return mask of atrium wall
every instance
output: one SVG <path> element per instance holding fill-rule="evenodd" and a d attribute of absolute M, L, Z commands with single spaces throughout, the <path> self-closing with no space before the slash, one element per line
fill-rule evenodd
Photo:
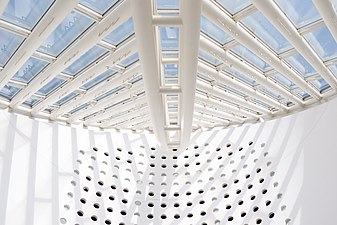
<path fill-rule="evenodd" d="M 337 197 L 336 160 L 337 99 L 313 108 L 282 118 L 256 124 L 194 133 L 188 150 L 165 152 L 156 147 L 154 135 L 150 134 L 120 133 L 77 128 L 35 120 L 3 111 L 0 112 L 0 134 L 2 138 L 0 142 L 0 224 L 8 225 L 83 224 L 230 224 L 261 224 L 332 225 L 336 223 L 335 217 Z"/>

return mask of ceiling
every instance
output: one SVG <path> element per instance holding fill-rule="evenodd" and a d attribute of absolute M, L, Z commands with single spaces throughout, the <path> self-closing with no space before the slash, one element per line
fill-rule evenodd
<path fill-rule="evenodd" d="M 261 121 L 293 113 L 333 98 L 337 87 L 337 31 L 336 20 L 337 0 L 328 1 L 312 0 L 220 0 L 216 1 L 204 0 L 158 0 L 148 1 L 126 0 L 73 0 L 0 0 L 0 106 L 11 111 L 31 116 L 86 126 L 154 132 L 161 145 L 172 147 L 186 147 L 190 137 L 191 131 Z"/>

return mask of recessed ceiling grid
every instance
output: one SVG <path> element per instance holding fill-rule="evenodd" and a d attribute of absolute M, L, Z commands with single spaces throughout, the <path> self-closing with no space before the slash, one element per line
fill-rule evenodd
<path fill-rule="evenodd" d="M 337 81 L 337 46 L 336 42 L 337 32 L 334 22 L 337 16 L 335 0 L 321 2 L 316 0 L 296 1 L 277 0 L 271 1 L 242 0 L 238 1 L 215 0 L 186 1 L 149 1 L 137 8 L 134 0 L 112 0 L 101 2 L 90 0 L 71 1 L 61 0 L 49 0 L 41 2 L 22 0 L 9 0 L 0 5 L 0 100 L 1 106 L 23 114 L 71 123 L 110 128 L 154 131 L 160 143 L 166 146 L 186 148 L 192 130 L 247 123 L 284 115 L 329 99 L 336 93 Z"/>

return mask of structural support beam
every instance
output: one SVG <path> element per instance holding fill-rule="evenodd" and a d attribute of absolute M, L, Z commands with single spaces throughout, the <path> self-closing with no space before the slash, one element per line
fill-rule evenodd
<path fill-rule="evenodd" d="M 49 96 L 43 101 L 42 101 L 35 106 L 34 107 L 31 112 L 33 116 L 34 116 L 44 109 L 46 107 L 56 102 L 72 92 L 72 91 L 77 89 L 89 81 L 105 71 L 125 58 L 126 54 L 128 56 L 136 52 L 136 41 L 133 37 L 133 39 L 120 46 L 116 51 L 105 58 L 81 74 L 80 74 L 71 82 L 61 89 L 60 89 Z"/>
<path fill-rule="evenodd" d="M 337 15 L 335 10 L 336 10 L 333 6 L 331 0 L 321 1 L 323 0 L 313 0 L 313 2 L 316 8 L 322 17 L 327 27 L 337 43 L 337 25 L 336 27 L 337 19 Z"/>
<path fill-rule="evenodd" d="M 333 89 L 337 90 L 337 80 L 329 69 L 325 66 L 323 62 L 318 55 L 312 48 L 309 44 L 299 33 L 296 28 L 287 17 L 281 10 L 274 1 L 266 0 L 252 0 L 252 2 L 259 11 L 271 22 L 294 47 L 311 65 L 330 85 Z M 335 19 L 333 25 L 332 25 L 330 20 L 330 25 L 337 27 L 336 26 L 336 14 L 337 13 L 333 12 L 334 18 L 329 19 Z M 331 7 L 329 11 L 334 11 L 332 5 L 327 3 L 331 1 L 326 0 L 327 7 Z M 322 1 L 321 1 L 316 5 L 320 5 Z M 331 15 L 327 14 L 326 17 Z"/>
<path fill-rule="evenodd" d="M 98 23 L 94 24 L 89 28 L 90 32 L 85 33 L 79 40 L 69 47 L 58 57 L 54 63 L 49 65 L 44 71 L 39 74 L 31 81 L 29 86 L 25 89 L 18 93 L 12 100 L 10 105 L 13 109 L 19 105 L 36 92 L 60 73 L 83 55 L 87 51 L 94 46 L 107 35 L 124 22 L 128 20 L 131 15 L 129 11 L 130 4 L 129 0 L 125 0 L 122 5 L 119 3 L 114 10 Z M 63 4 L 60 10 L 64 10 L 64 6 Z M 27 48 L 29 49 L 29 45 Z"/>
<path fill-rule="evenodd" d="M 154 131 L 160 146 L 165 150 L 167 147 L 167 140 L 166 133 L 164 129 L 165 121 L 165 115 L 163 103 L 159 88 L 160 86 L 159 71 L 156 39 L 155 38 L 155 29 L 152 24 L 152 12 L 151 1 L 147 1 L 131 0 L 131 9 L 133 17 L 135 33 L 138 46 L 139 57 L 141 62 L 143 74 L 144 85 L 149 109 Z"/>
<path fill-rule="evenodd" d="M 185 149 L 188 147 L 192 130 L 192 123 L 193 119 L 192 116 L 194 111 L 194 107 L 196 84 L 198 57 L 199 45 L 199 41 L 200 35 L 194 35 L 200 32 L 200 24 L 201 4 L 201 0 L 181 0 L 181 13 L 184 25 L 181 29 L 180 56 L 179 73 L 181 77 L 181 86 L 182 94 L 180 98 L 180 124 L 181 128 L 180 139 L 180 148 Z"/>
<path fill-rule="evenodd" d="M 23 43 L 7 63 L 4 69 L 0 73 L 0 90 L 4 87 L 12 77 L 24 64 L 34 53 L 49 35 L 76 6 L 78 4 L 79 0 L 70 1 L 66 0 L 57 0 L 51 7 L 34 29 L 27 39 Z M 1 1 L 0 8 L 1 13 L 1 7 L 3 7 L 3 3 Z M 14 106 L 12 105 L 14 98 L 9 106 Z M 4 5 L 6 5 L 5 3 L 9 1 L 5 1 Z"/>
<path fill-rule="evenodd" d="M 210 107 L 206 107 L 208 106 L 206 104 L 200 105 L 202 104 L 195 104 L 195 109 L 193 110 L 200 112 L 204 112 L 208 114 L 217 116 L 217 117 L 226 119 L 234 122 L 235 123 L 240 123 L 244 122 L 244 119 L 237 117 L 236 117 L 232 114 L 227 113 L 222 111 L 216 110 Z"/>
<path fill-rule="evenodd" d="M 152 24 L 155 26 L 182 26 L 182 20 L 181 16 L 168 16 L 154 15 L 153 18 Z"/>
<path fill-rule="evenodd" d="M 239 24 L 226 14 L 211 1 L 203 0 L 203 13 L 214 23 L 220 27 L 224 28 L 224 31 L 230 35 L 247 48 L 260 57 L 277 71 L 285 76 L 290 80 L 295 83 L 303 90 L 309 94 L 317 100 L 320 100 L 322 96 L 318 91 L 311 86 L 294 71 L 290 68 L 280 59 L 264 45 L 249 33 Z M 267 0 L 262 2 L 268 2 Z"/>

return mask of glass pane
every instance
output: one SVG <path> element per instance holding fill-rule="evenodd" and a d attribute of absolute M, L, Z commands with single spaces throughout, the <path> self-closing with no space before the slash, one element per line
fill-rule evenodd
<path fill-rule="evenodd" d="M 95 46 L 89 50 L 85 53 L 68 67 L 63 72 L 70 75 L 74 75 L 73 76 L 80 72 L 80 71 L 89 65 L 100 57 L 108 51 L 100 47 L 96 46 Z"/>
<path fill-rule="evenodd" d="M 307 93 L 301 90 L 302 91 L 300 91 L 296 94 L 300 95 L 298 96 L 304 100 L 307 99 L 309 99 L 307 98 L 311 96 Z"/>
<path fill-rule="evenodd" d="M 320 75 L 318 79 L 311 82 L 316 88 L 317 89 L 321 92 L 325 90 L 331 86 L 329 85 Z"/>
<path fill-rule="evenodd" d="M 44 96 L 49 94 L 50 93 L 66 81 L 64 80 L 56 77 L 54 78 L 48 83 L 37 91 L 37 94 L 44 95 Z"/>
<path fill-rule="evenodd" d="M 241 10 L 250 5 L 250 4 L 249 0 L 219 0 L 218 2 L 227 10 L 232 14 L 234 14 Z"/>
<path fill-rule="evenodd" d="M 221 64 L 221 61 L 214 57 L 202 51 L 199 51 L 198 57 L 215 66 L 217 66 Z"/>
<path fill-rule="evenodd" d="M 304 77 L 307 77 L 312 75 L 316 73 L 316 72 L 312 66 L 299 54 L 297 53 L 285 59 L 292 67 Z"/>
<path fill-rule="evenodd" d="M 237 45 L 231 49 L 234 52 L 238 55 L 243 59 L 249 62 L 255 66 L 256 67 L 260 69 L 264 72 L 265 72 L 271 69 L 270 65 L 269 65 L 264 61 L 248 49 L 242 45 Z"/>
<path fill-rule="evenodd" d="M 178 64 L 164 64 L 164 74 L 165 78 L 177 78 L 178 76 Z"/>
<path fill-rule="evenodd" d="M 62 105 L 80 94 L 77 94 L 79 93 L 73 92 L 69 94 L 64 97 L 55 103 L 55 105 L 59 105 L 58 106 Z"/>
<path fill-rule="evenodd" d="M 89 103 L 84 103 L 86 104 L 83 104 L 76 108 L 70 111 L 69 114 L 73 114 L 81 110 L 82 109 L 83 109 L 88 106 L 89 106 Z"/>
<path fill-rule="evenodd" d="M 94 100 L 99 101 L 106 97 L 115 93 L 125 88 L 124 87 L 123 85 L 120 86 L 115 88 L 99 96 Z"/>
<path fill-rule="evenodd" d="M 18 88 L 10 85 L 8 84 L 6 84 L 0 91 L 0 95 L 11 100 L 21 89 Z"/>
<path fill-rule="evenodd" d="M 120 62 L 119 65 L 124 66 L 122 67 L 127 67 L 134 63 L 135 62 L 139 60 L 139 58 L 138 53 L 136 53 L 132 55 Z"/>
<path fill-rule="evenodd" d="M 243 98 L 248 97 L 248 95 L 242 92 L 237 90 L 238 89 L 233 88 L 230 86 L 223 84 L 218 84 L 218 86 L 222 89 L 227 90 Z"/>
<path fill-rule="evenodd" d="M 284 76 L 278 73 L 271 76 L 278 82 L 286 87 L 290 90 L 297 88 L 296 84 L 294 83 Z"/>
<path fill-rule="evenodd" d="M 224 70 L 224 71 L 237 78 L 245 83 L 249 84 L 249 85 L 253 86 L 257 85 L 257 82 L 254 80 L 248 77 L 237 70 L 231 67 L 226 67 Z"/>
<path fill-rule="evenodd" d="M 48 65 L 48 63 L 44 61 L 31 57 L 26 61 L 26 62 L 13 77 L 12 79 L 18 81 L 24 82 L 25 83 L 29 83 L 44 67 Z"/>
<path fill-rule="evenodd" d="M 128 20 L 114 30 L 108 35 L 103 39 L 105 41 L 111 44 L 116 46 L 126 39 L 134 33 L 134 27 L 132 18 L 131 16 Z"/>
<path fill-rule="evenodd" d="M 117 0 L 103 0 L 105 1 L 99 0 L 81 0 L 80 3 L 85 6 L 102 15 L 103 14 L 117 2 Z"/>
<path fill-rule="evenodd" d="M 25 103 L 22 104 L 25 104 L 31 107 L 37 104 L 40 100 L 41 99 L 34 98 L 32 97 L 30 98 L 23 102 Z"/>
<path fill-rule="evenodd" d="M 2 19 L 9 22 L 28 29 L 31 30 L 45 13 L 54 1 L 55 0 L 10 0 L 1 18 Z"/>
<path fill-rule="evenodd" d="M 337 65 L 333 65 L 329 67 L 330 70 L 337 79 Z"/>
<path fill-rule="evenodd" d="M 262 92 L 268 95 L 277 100 L 282 100 L 283 98 L 281 95 L 265 87 L 261 87 L 260 90 Z"/>
<path fill-rule="evenodd" d="M 259 37 L 276 52 L 279 53 L 283 52 L 292 48 L 291 44 L 287 41 L 277 29 L 258 11 L 254 13 L 247 17 L 242 20 L 243 24 L 247 26 L 251 31 Z"/>
<path fill-rule="evenodd" d="M 57 56 L 70 44 L 82 33 L 94 22 L 87 17 L 79 13 L 72 11 L 61 23 L 49 36 L 40 47 L 38 50 L 45 53 L 53 56 Z"/>
<path fill-rule="evenodd" d="M 326 26 L 324 26 L 304 35 L 306 39 L 319 56 L 325 61 L 333 58 L 337 56 L 337 44 L 333 37 L 329 31 Z"/>
<path fill-rule="evenodd" d="M 201 25 L 201 31 L 203 32 L 216 41 L 222 44 L 224 44 L 234 39 L 230 36 L 231 35 L 226 34 L 223 30 L 213 23 L 206 18 L 207 17 L 202 16 L 201 18 L 201 22 L 200 27 Z"/>
<path fill-rule="evenodd" d="M 157 0 L 157 9 L 160 10 L 175 10 L 179 9 L 179 0 L 169 0 L 171 1 L 163 0 Z"/>
<path fill-rule="evenodd" d="M 287 16 L 294 24 L 297 28 L 303 27 L 304 26 L 321 18 L 318 12 L 312 2 L 312 0 L 290 0 L 292 1 L 286 0 L 275 0 L 275 1 Z"/>
<path fill-rule="evenodd" d="M 8 61 L 12 55 L 20 45 L 24 39 L 24 38 L 7 31 L 0 29 L 0 66 L 2 66 L 3 67 Z"/>
<path fill-rule="evenodd" d="M 79 88 L 81 88 L 87 90 L 91 88 L 102 81 L 115 74 L 116 74 L 116 71 L 112 70 L 108 69 L 110 70 L 108 70 L 97 76 Z"/>
<path fill-rule="evenodd" d="M 175 27 L 161 27 L 159 28 L 160 32 L 161 46 L 161 50 L 178 50 L 179 46 L 179 28 Z"/>

